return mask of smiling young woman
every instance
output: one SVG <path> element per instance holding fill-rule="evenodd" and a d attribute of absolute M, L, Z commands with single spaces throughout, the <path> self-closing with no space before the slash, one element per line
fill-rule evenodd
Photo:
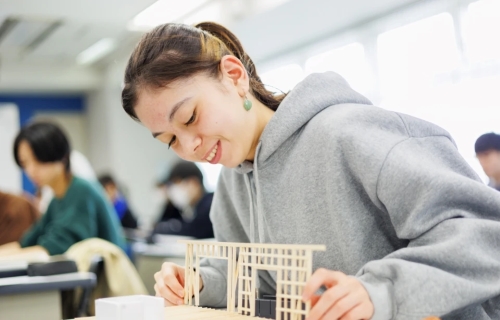
<path fill-rule="evenodd" d="M 451 137 L 445 130 L 422 120 L 374 107 L 368 99 L 351 89 L 344 79 L 335 73 L 311 74 L 285 96 L 275 96 L 265 89 L 250 58 L 234 34 L 216 23 L 202 23 L 195 26 L 164 24 L 145 35 L 132 54 L 126 69 L 122 101 L 124 109 L 132 118 L 143 123 L 154 137 L 169 145 L 180 157 L 192 161 L 205 161 L 224 165 L 210 213 L 217 241 L 298 244 L 314 243 L 326 244 L 327 252 L 315 258 L 314 273 L 304 290 L 303 299 L 313 301 L 309 319 L 420 319 L 430 315 L 479 320 L 499 316 L 500 268 L 500 225 L 498 217 L 500 194 L 484 185 L 458 152 Z M 208 258 L 201 264 L 200 303 L 206 306 L 224 307 L 226 302 L 226 264 Z M 164 297 L 167 304 L 183 303 L 183 267 L 166 263 L 155 276 L 157 295 Z M 275 276 L 263 270 L 259 275 L 261 294 L 274 294 L 276 289 Z M 316 290 L 326 286 L 325 293 L 318 296 Z"/>

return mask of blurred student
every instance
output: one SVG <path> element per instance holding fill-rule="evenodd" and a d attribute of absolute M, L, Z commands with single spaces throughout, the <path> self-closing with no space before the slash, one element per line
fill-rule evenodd
<path fill-rule="evenodd" d="M 71 172 L 73 175 L 88 181 L 94 182 L 98 180 L 97 179 L 94 171 L 90 163 L 86 157 L 80 152 L 76 150 L 71 150 L 70 154 Z M 45 213 L 50 203 L 54 196 L 53 190 L 48 186 L 43 186 L 38 189 L 36 195 L 37 203 L 37 207 L 39 211 L 43 214 Z"/>
<path fill-rule="evenodd" d="M 116 183 L 112 176 L 108 174 L 104 174 L 106 175 L 101 175 L 98 179 L 100 183 L 103 187 L 109 200 L 110 200 L 114 207 L 123 228 L 137 229 L 137 221 L 135 217 L 132 213 L 124 196 L 120 192 Z"/>
<path fill-rule="evenodd" d="M 489 185 L 495 189 L 500 191 L 500 135 L 499 135 L 492 132 L 481 135 L 476 141 L 475 145 L 475 149 L 476 155 L 485 173 L 490 180 Z"/>
<path fill-rule="evenodd" d="M 189 236 L 201 239 L 214 237 L 212 225 L 209 215 L 213 194 L 206 192 L 203 182 L 203 175 L 201 171 L 193 162 L 181 161 L 173 167 L 168 177 L 162 184 L 166 189 L 168 200 L 159 222 L 155 227 L 154 233 L 180 235 Z"/>
<path fill-rule="evenodd" d="M 98 237 L 124 248 L 124 241 L 116 214 L 101 190 L 91 183 L 73 175 L 70 169 L 70 146 L 68 140 L 62 130 L 52 123 L 38 122 L 23 127 L 17 136 L 14 143 L 14 156 L 17 163 L 37 187 L 50 186 L 54 192 L 54 197 L 51 201 L 44 216 L 25 234 L 19 242 L 13 242 L 0 246 L 0 257 L 5 256 L 47 253 L 51 255 L 63 254 L 71 245 L 88 238 Z"/>
<path fill-rule="evenodd" d="M 20 240 L 22 236 L 39 218 L 39 213 L 35 206 L 26 199 L 20 196 L 8 193 L 0 192 L 0 245 L 1 245 Z"/>

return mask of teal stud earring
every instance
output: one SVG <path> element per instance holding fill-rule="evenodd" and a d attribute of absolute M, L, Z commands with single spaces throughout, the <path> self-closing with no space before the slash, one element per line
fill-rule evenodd
<path fill-rule="evenodd" d="M 249 111 L 252 107 L 252 103 L 245 95 L 245 99 L 243 105 L 246 111 Z"/>

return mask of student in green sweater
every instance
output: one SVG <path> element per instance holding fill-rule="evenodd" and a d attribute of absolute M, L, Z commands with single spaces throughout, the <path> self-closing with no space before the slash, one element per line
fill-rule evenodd
<path fill-rule="evenodd" d="M 70 146 L 68 140 L 62 130 L 54 124 L 37 122 L 24 127 L 19 133 L 14 142 L 14 155 L 16 162 L 34 183 L 39 187 L 47 185 L 53 189 L 55 195 L 43 217 L 29 230 L 25 233 L 20 242 L 14 242 L 0 246 L 0 257 L 15 257 L 33 256 L 46 254 L 53 255 L 62 254 L 72 245 L 80 241 L 94 237 L 101 238 L 124 248 L 124 239 L 114 210 L 105 198 L 103 193 L 97 186 L 87 181 L 72 175 L 70 171 Z"/>

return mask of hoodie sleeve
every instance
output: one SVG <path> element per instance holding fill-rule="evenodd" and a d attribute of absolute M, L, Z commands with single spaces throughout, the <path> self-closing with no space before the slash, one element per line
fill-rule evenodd
<path fill-rule="evenodd" d="M 213 198 L 210 214 L 216 240 L 220 242 L 239 242 L 248 243 L 249 239 L 247 237 L 237 213 L 235 206 L 231 199 L 229 190 L 236 192 L 237 187 L 230 175 L 229 169 L 224 168 L 221 173 L 216 191 Z M 219 259 L 204 259 L 200 261 L 200 274 L 202 278 L 204 287 L 200 292 L 200 305 L 210 307 L 226 307 L 227 301 L 227 261 Z"/>
<path fill-rule="evenodd" d="M 470 305 L 481 304 L 490 317 L 496 318 L 500 316 L 489 300 L 500 294 L 500 194 L 482 183 L 461 156 L 450 138 L 444 135 L 422 137 L 410 137 L 396 144 L 387 155 L 382 165 L 377 182 L 376 196 L 390 217 L 398 238 L 409 240 L 408 246 L 392 253 L 382 259 L 369 262 L 356 275 L 368 291 L 375 308 L 373 319 L 421 319 L 429 315 L 453 317 L 454 313 Z M 470 315 L 470 318 L 481 318 L 485 315 Z"/>

